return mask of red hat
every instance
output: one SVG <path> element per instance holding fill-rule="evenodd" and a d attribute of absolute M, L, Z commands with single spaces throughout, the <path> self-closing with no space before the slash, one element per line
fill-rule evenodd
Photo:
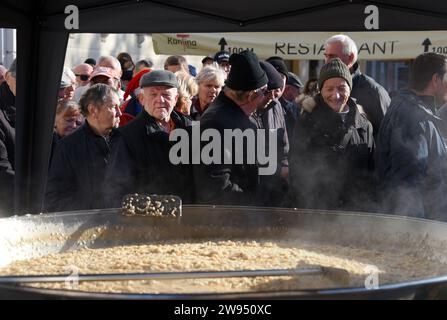
<path fill-rule="evenodd" d="M 119 77 L 115 71 L 115 70 L 112 69 L 107 67 L 95 67 L 95 68 L 90 76 L 90 80 L 97 76 L 106 76 L 110 78 L 114 78 L 119 79 Z"/>
<path fill-rule="evenodd" d="M 153 70 L 146 68 L 137 73 L 128 84 L 124 95 L 124 100 L 126 100 L 129 95 L 137 89 L 141 88 L 140 87 L 140 80 L 143 75 Z"/>

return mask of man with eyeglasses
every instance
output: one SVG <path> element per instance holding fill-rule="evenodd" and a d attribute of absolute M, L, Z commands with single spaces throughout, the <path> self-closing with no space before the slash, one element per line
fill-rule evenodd
<path fill-rule="evenodd" d="M 90 85 L 98 83 L 102 83 L 110 85 L 117 90 L 120 98 L 120 102 L 122 103 L 125 101 L 124 96 L 124 92 L 121 87 L 121 83 L 120 79 L 122 75 L 122 72 L 120 63 L 115 57 L 111 56 L 101 56 L 98 61 L 98 65 L 94 66 L 93 70 L 90 74 L 89 83 L 81 88 L 80 86 L 79 92 L 75 92 L 75 99 L 78 103 L 81 97 L 90 86 Z M 86 77 L 82 76 L 84 79 Z"/>
<path fill-rule="evenodd" d="M 85 86 L 89 83 L 89 79 L 93 71 L 93 67 L 90 65 L 86 63 L 82 63 L 82 64 L 75 66 L 72 70 L 74 73 L 76 77 L 76 83 L 77 87 Z"/>
<path fill-rule="evenodd" d="M 283 87 L 283 76 L 268 62 L 264 61 L 260 61 L 261 68 L 265 71 L 268 79 L 268 93 L 265 97 L 265 102 L 251 115 L 250 119 L 256 124 L 257 128 L 266 130 L 266 150 L 269 150 L 268 146 L 269 144 L 267 130 L 276 130 L 277 134 L 277 171 L 272 175 L 260 176 L 260 190 L 259 205 L 266 206 L 281 206 L 283 197 L 287 194 L 288 182 L 288 169 L 289 165 L 288 161 L 289 143 L 286 126 L 285 114 L 281 104 L 278 99 L 281 95 L 280 92 Z"/>
<path fill-rule="evenodd" d="M 289 78 L 289 72 L 284 60 L 280 57 L 274 56 L 267 59 L 266 61 L 272 65 L 280 74 L 283 80 L 283 83 L 282 87 L 275 89 L 274 93 L 281 105 L 284 111 L 287 129 L 288 139 L 291 143 L 293 138 L 293 133 L 297 120 L 299 117 L 299 110 L 290 102 L 285 99 L 283 95 L 287 82 Z"/>
<path fill-rule="evenodd" d="M 80 99 L 87 89 L 90 82 L 89 80 L 91 75 L 93 71 L 93 67 L 89 64 L 85 63 L 81 63 L 83 64 L 78 65 L 72 69 L 76 77 L 76 88 L 74 93 L 74 97 L 73 99 L 78 103 Z"/>
<path fill-rule="evenodd" d="M 224 147 L 224 132 L 229 129 L 233 131 L 239 129 L 243 132 L 251 131 L 256 132 L 258 127 L 250 121 L 251 114 L 266 102 L 265 97 L 268 93 L 267 84 L 268 80 L 265 72 L 260 66 L 257 56 L 252 51 L 244 51 L 239 54 L 232 54 L 229 60 L 231 66 L 225 87 L 202 115 L 200 123 L 202 133 L 209 128 L 219 131 L 222 149 L 220 163 L 202 164 L 194 168 L 194 179 L 197 202 L 213 204 L 246 205 L 252 205 L 257 203 L 259 182 L 258 165 L 249 163 L 247 159 L 248 147 L 246 141 L 241 144 L 233 143 L 233 150 L 240 149 L 244 157 L 242 164 L 236 163 L 233 152 L 231 163 L 224 162 L 225 154 L 231 154 L 231 150 Z"/>

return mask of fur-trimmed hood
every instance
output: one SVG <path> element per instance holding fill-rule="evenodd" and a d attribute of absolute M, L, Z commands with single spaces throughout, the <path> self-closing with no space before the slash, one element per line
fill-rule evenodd
<path fill-rule="evenodd" d="M 312 96 L 305 96 L 301 103 L 301 105 L 304 111 L 306 111 L 311 114 L 316 105 L 316 101 L 315 100 Z"/>
<path fill-rule="evenodd" d="M 314 97 L 310 96 L 305 96 L 301 103 L 301 104 L 303 111 L 305 111 L 309 113 L 312 113 L 317 104 L 317 103 Z M 358 110 L 361 115 L 367 116 L 362 106 L 358 104 L 356 104 Z M 349 99 L 352 99 L 355 103 L 355 99 L 351 98 Z M 349 104 L 349 100 L 348 99 L 348 102 Z"/>

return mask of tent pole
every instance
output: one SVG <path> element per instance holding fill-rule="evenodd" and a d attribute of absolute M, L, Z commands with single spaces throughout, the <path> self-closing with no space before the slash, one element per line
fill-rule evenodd
<path fill-rule="evenodd" d="M 60 82 L 68 37 L 68 32 L 47 30 L 36 20 L 32 24 L 22 25 L 17 31 L 18 45 L 17 63 L 16 138 L 15 214 L 38 213 L 41 209 L 48 167 L 57 98 L 57 92 Z"/>

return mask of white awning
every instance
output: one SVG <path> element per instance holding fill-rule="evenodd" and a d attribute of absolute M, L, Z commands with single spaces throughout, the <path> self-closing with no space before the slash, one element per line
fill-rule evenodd
<path fill-rule="evenodd" d="M 154 49 L 156 54 L 183 55 L 200 55 L 204 56 L 212 54 L 224 48 L 232 53 L 239 52 L 247 49 L 252 50 L 261 58 L 266 58 L 272 56 L 280 56 L 285 59 L 296 60 L 323 59 L 324 47 L 325 40 L 334 34 L 334 32 L 274 32 L 242 33 L 194 33 L 172 34 L 152 34 Z M 350 32 L 344 33 L 352 38 L 357 43 L 360 60 L 400 60 L 413 59 L 418 55 L 426 51 L 447 54 L 447 31 L 408 31 L 396 32 L 389 31 L 385 32 Z"/>

